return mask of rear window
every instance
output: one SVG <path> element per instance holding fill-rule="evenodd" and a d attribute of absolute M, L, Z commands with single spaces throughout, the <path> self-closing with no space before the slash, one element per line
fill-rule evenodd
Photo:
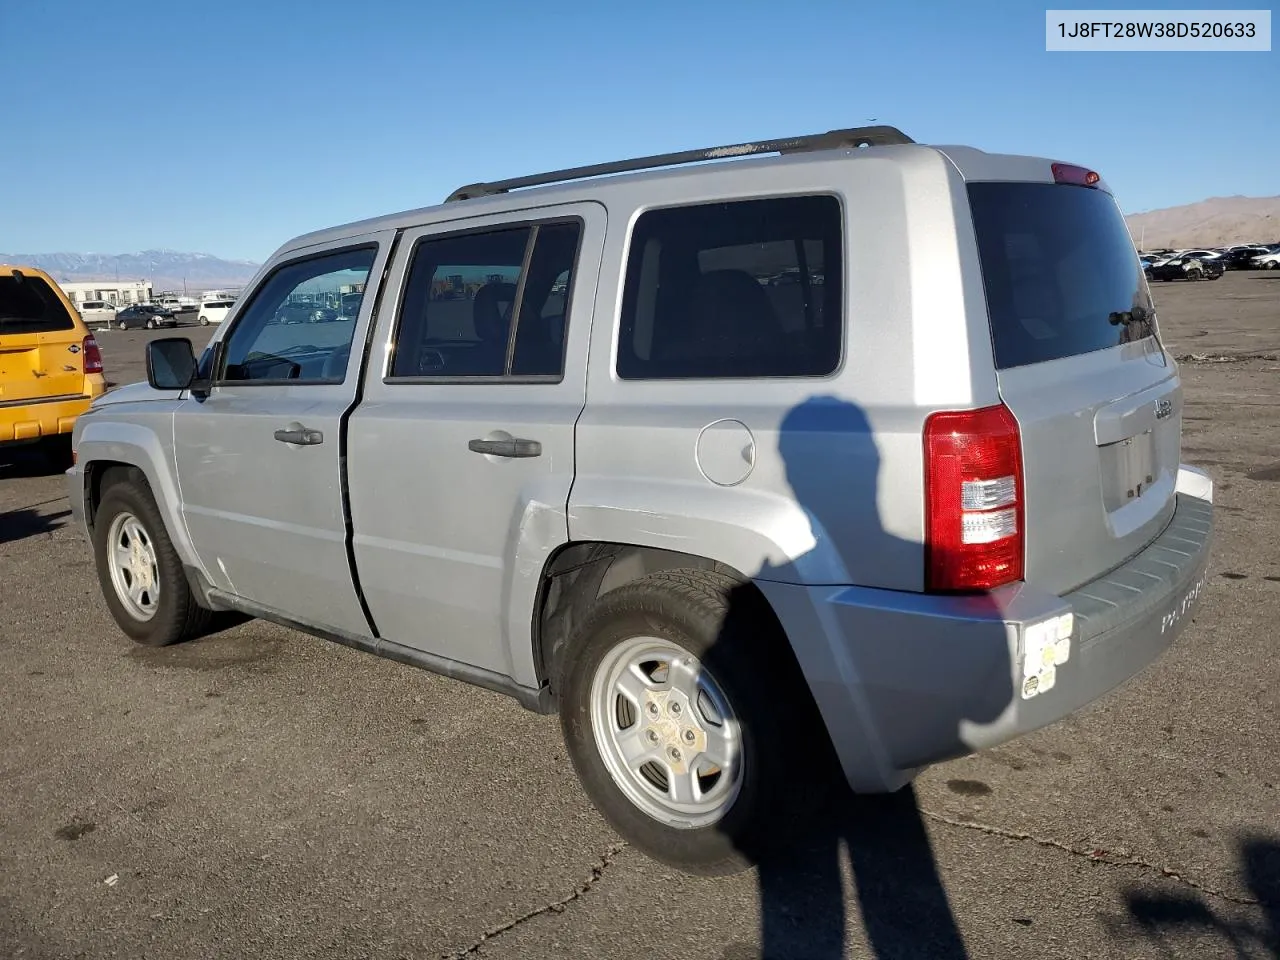
<path fill-rule="evenodd" d="M 968 191 L 984 278 L 996 367 L 1006 369 L 1088 353 L 1152 335 L 1155 326 L 1150 298 L 1129 232 L 1111 195 L 1099 190 L 1058 184 L 978 182 L 969 184 Z M 1146 322 L 1112 323 L 1112 314 L 1129 315 L 1144 313 Z"/>
<path fill-rule="evenodd" d="M 828 195 L 726 202 L 652 210 L 639 217 L 633 232 L 620 327 L 617 372 L 622 379 L 812 377 L 828 375 L 839 366 L 842 346 L 842 218 L 839 200 Z"/>
<path fill-rule="evenodd" d="M 49 284 L 41 276 L 21 275 L 16 271 L 12 274 L 0 276 L 0 335 L 56 332 L 74 329 L 75 323 L 74 318 Z"/>

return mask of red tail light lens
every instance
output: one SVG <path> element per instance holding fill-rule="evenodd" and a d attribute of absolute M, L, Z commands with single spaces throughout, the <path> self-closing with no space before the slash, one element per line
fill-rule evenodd
<path fill-rule="evenodd" d="M 1023 579 L 1025 545 L 1021 446 L 1017 421 L 1003 404 L 969 411 L 932 413 L 924 427 L 926 520 L 926 589 L 935 592 L 970 592 L 990 589 Z"/>
<path fill-rule="evenodd" d="M 83 357 L 83 369 L 85 374 L 100 374 L 104 372 L 104 368 L 100 349 L 93 335 L 89 335 L 84 338 L 82 345 Z"/>
<path fill-rule="evenodd" d="M 1052 163 L 1052 172 L 1056 183 L 1061 183 L 1094 187 L 1100 180 L 1100 174 L 1077 165 L 1058 163 Z"/>

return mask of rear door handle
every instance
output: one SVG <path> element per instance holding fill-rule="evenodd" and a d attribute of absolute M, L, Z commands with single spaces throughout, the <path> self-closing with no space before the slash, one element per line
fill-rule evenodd
<path fill-rule="evenodd" d="M 275 440 L 286 443 L 297 445 L 315 445 L 323 442 L 323 436 L 322 431 L 306 428 L 299 424 L 293 423 L 286 429 L 279 429 L 274 432 Z"/>
<path fill-rule="evenodd" d="M 508 440 L 496 440 L 474 439 L 469 441 L 468 446 L 470 451 L 488 455 L 511 458 L 520 458 L 537 457 L 541 455 L 541 445 L 538 441 L 526 439 L 515 438 Z"/>

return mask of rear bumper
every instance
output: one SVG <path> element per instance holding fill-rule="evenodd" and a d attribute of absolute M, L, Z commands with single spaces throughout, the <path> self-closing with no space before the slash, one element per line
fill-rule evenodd
<path fill-rule="evenodd" d="M 0 406 L 0 444 L 15 442 L 24 442 L 71 432 L 78 417 L 90 408 L 93 397 L 86 395 L 46 400 L 34 400 L 26 404 L 4 407 Z"/>
<path fill-rule="evenodd" d="M 787 630 L 852 788 L 869 792 L 893 790 L 910 781 L 921 767 L 999 744 L 1063 718 L 1125 682 L 1159 657 L 1190 621 L 1203 593 L 1212 532 L 1212 482 L 1202 472 L 1184 469 L 1180 474 L 1175 514 L 1165 531 L 1139 554 L 1101 578 L 1061 597 L 1022 583 L 981 597 L 946 597 L 849 587 L 810 587 L 760 582 Z M 1048 681 L 1027 697 L 1028 659 L 1036 661 L 1030 672 L 1042 669 L 1030 650 L 1041 625 L 1070 613 L 1073 624 L 1067 658 L 1040 676 Z"/>

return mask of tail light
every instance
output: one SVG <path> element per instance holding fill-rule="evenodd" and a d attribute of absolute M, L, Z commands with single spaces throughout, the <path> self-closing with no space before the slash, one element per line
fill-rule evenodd
<path fill-rule="evenodd" d="M 1009 409 L 1002 404 L 973 410 L 935 413 L 927 419 L 924 430 L 926 521 L 926 589 L 935 592 L 964 592 L 988 590 L 1024 578 L 1024 499 L 1021 447 L 1018 425 Z"/>
<path fill-rule="evenodd" d="M 83 373 L 88 374 L 100 374 L 104 372 L 104 368 L 100 349 L 93 335 L 87 335 L 84 339 L 82 344 L 83 358 Z"/>

